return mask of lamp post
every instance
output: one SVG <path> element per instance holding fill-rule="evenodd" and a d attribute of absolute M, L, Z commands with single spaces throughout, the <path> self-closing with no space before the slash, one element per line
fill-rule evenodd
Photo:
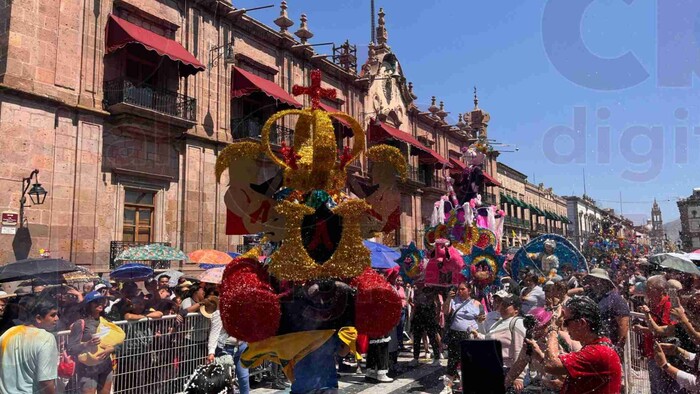
<path fill-rule="evenodd" d="M 36 169 L 31 172 L 30 177 L 23 178 L 22 183 L 22 192 L 20 200 L 19 223 L 21 229 L 24 225 L 24 210 L 26 202 L 26 196 L 28 193 L 31 201 L 34 205 L 39 205 L 43 204 L 48 193 L 38 182 L 38 175 L 39 171 Z M 32 184 L 32 179 L 34 179 L 34 184 Z"/>

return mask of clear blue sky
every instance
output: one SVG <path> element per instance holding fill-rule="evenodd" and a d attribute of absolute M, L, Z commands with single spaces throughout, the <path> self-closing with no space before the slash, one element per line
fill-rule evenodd
<path fill-rule="evenodd" d="M 697 93 L 699 81 L 689 72 L 700 60 L 687 54 L 700 54 L 693 41 L 700 36 L 695 26 L 700 10 L 657 8 L 656 2 L 611 0 L 445 1 L 384 0 L 376 2 L 376 8 L 385 8 L 389 43 L 401 63 L 408 80 L 413 82 L 420 106 L 427 107 L 432 94 L 444 102 L 455 123 L 457 114 L 472 109 L 472 87 L 477 84 L 481 107 L 491 114 L 489 136 L 501 142 L 518 145 L 519 152 L 501 154 L 500 160 L 528 175 L 531 181 L 551 186 L 560 195 L 583 194 L 583 168 L 587 179 L 587 192 L 603 206 L 620 210 L 619 197 L 622 192 L 622 214 L 649 214 L 652 199 L 658 198 L 666 222 L 678 217 L 677 198 L 690 196 L 693 187 L 700 187 L 700 99 Z M 327 1 L 309 0 L 288 0 L 289 16 L 297 23 L 290 30 L 297 30 L 300 13 L 307 13 L 313 43 L 350 41 L 356 45 L 363 62 L 370 37 L 370 0 Z M 271 26 L 279 11 L 279 1 L 275 1 L 276 8 L 251 12 L 251 16 Z M 253 7 L 274 2 L 243 0 L 233 2 L 237 8 Z M 562 133 L 562 126 L 569 127 L 577 142 Z M 572 151 L 578 162 L 566 162 L 566 156 Z M 576 39 L 580 39 L 579 52 L 571 51 Z M 330 53 L 329 47 L 317 47 L 317 53 Z M 570 4 L 588 4 L 578 10 Z M 669 45 L 667 37 L 676 37 L 673 45 Z M 575 132 L 574 112 L 579 113 Z M 626 55 L 621 61 L 606 61 Z M 657 53 L 666 63 L 657 62 Z"/>

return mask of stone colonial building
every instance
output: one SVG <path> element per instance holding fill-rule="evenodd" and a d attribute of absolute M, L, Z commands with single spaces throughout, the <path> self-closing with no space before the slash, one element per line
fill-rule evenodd
<path fill-rule="evenodd" d="M 497 180 L 501 185 L 498 195 L 500 206 L 507 214 L 504 225 L 504 233 L 502 241 L 504 247 L 525 245 L 533 238 L 541 234 L 550 233 L 566 235 L 567 231 L 568 220 L 565 200 L 561 197 L 554 194 L 551 188 L 545 188 L 543 184 L 535 185 L 529 182 L 526 175 L 501 162 L 497 162 Z"/>
<path fill-rule="evenodd" d="M 602 228 L 603 221 L 606 220 L 615 225 L 617 238 L 633 239 L 637 238 L 637 231 L 632 221 L 616 213 L 614 209 L 606 208 L 602 208 L 597 205 L 595 200 L 585 194 L 583 197 L 573 196 L 568 196 L 564 197 L 567 205 L 568 216 L 571 222 L 571 228 L 568 234 L 569 237 L 574 244 L 582 248 L 587 241 Z"/>
<path fill-rule="evenodd" d="M 368 61 L 358 69 L 356 48 L 347 42 L 334 47 L 333 57 L 317 55 L 309 44 L 313 34 L 304 14 L 296 30 L 283 0 L 274 28 L 263 23 L 227 2 L 217 0 L 187 1 L 119 0 L 90 3 L 68 0 L 53 3 L 27 0 L 4 3 L 1 12 L 0 51 L 0 123 L 5 140 L 1 149 L 4 160 L 0 170 L 0 209 L 8 214 L 0 240 L 0 262 L 38 256 L 40 250 L 104 272 L 118 251 L 129 246 L 162 241 L 187 252 L 199 249 L 236 250 L 245 240 L 225 234 L 226 210 L 223 199 L 227 178 L 217 185 L 213 169 L 219 151 L 234 139 L 259 139 L 261 125 L 275 111 L 309 104 L 307 96 L 291 97 L 292 85 L 308 85 L 311 69 L 323 70 L 323 87 L 337 89 L 337 99 L 323 101 L 324 109 L 346 111 L 368 128 L 368 143 L 388 142 L 405 151 L 410 163 L 410 175 L 402 190 L 401 228 L 384 240 L 390 246 L 421 238 L 435 200 L 446 191 L 443 170 L 460 168 L 461 148 L 487 135 L 489 115 L 475 104 L 464 112 L 455 126 L 447 123 L 445 105 L 436 101 L 426 111 L 415 106 L 416 96 L 390 46 L 381 9 L 374 43 L 369 47 Z M 42 205 L 25 204 L 23 222 L 12 224 L 13 215 L 19 212 L 24 180 L 35 169 L 48 196 Z M 489 154 L 480 191 L 497 203 L 496 152 Z M 274 125 L 274 144 L 292 139 L 292 124 L 281 120 Z M 336 124 L 339 146 L 351 143 L 346 125 Z M 367 163 L 357 161 L 350 170 L 354 177 L 367 177 Z"/>
<path fill-rule="evenodd" d="M 691 196 L 680 200 L 677 203 L 679 209 L 682 229 L 680 235 L 681 247 L 682 251 L 691 252 L 700 248 L 700 188 L 695 188 Z"/>

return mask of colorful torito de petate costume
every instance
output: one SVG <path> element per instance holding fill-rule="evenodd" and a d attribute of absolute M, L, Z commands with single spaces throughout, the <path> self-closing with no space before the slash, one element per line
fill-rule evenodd
<path fill-rule="evenodd" d="M 406 159 L 397 148 L 377 144 L 366 151 L 364 131 L 354 118 L 342 112 L 326 112 L 319 106 L 321 97 L 335 97 L 335 90 L 321 88 L 320 70 L 311 72 L 311 87 L 294 87 L 293 94 L 308 94 L 311 98 L 312 108 L 284 110 L 273 115 L 263 126 L 261 142 L 239 142 L 229 145 L 219 155 L 216 166 L 217 179 L 228 168 L 230 182 L 225 197 L 227 211 L 227 234 L 265 233 L 270 241 L 279 242 L 279 247 L 268 255 L 264 264 L 259 262 L 258 249 L 237 258 L 226 267 L 221 286 L 220 308 L 224 327 L 229 334 L 250 344 L 241 359 L 245 366 L 253 367 L 267 360 L 280 364 L 291 382 L 293 393 L 304 393 L 319 389 L 337 387 L 334 355 L 344 344 L 354 351 L 357 332 L 373 337 L 385 335 L 398 323 L 401 312 L 401 300 L 385 279 L 370 268 L 370 252 L 363 246 L 363 240 L 381 231 L 393 231 L 397 224 L 395 212 L 400 200 L 396 184 L 405 178 L 407 167 Z M 347 166 L 364 154 L 372 164 L 371 183 L 362 199 L 345 195 Z M 296 117 L 292 144 L 275 151 L 270 142 L 271 130 L 277 121 L 288 116 Z M 352 145 L 338 151 L 332 117 L 351 125 L 353 133 Z"/>
<path fill-rule="evenodd" d="M 496 207 L 482 204 L 480 195 L 460 203 L 460 198 L 451 185 L 453 180 L 449 178 L 449 194 L 441 198 L 435 205 L 431 226 L 425 229 L 424 245 L 428 251 L 428 261 L 425 271 L 425 286 L 444 287 L 455 286 L 466 279 L 471 280 L 476 290 L 475 297 L 481 299 L 488 291 L 490 286 L 495 280 L 502 266 L 504 258 L 500 253 L 500 237 L 495 234 L 502 234 L 504 212 Z M 478 161 L 483 152 L 475 151 L 478 147 L 473 146 L 465 150 L 465 159 L 471 167 L 474 160 Z"/>

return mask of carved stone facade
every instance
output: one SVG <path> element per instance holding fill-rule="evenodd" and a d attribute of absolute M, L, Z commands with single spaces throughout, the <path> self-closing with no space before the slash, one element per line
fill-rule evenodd
<path fill-rule="evenodd" d="M 313 38 L 306 16 L 295 31 L 284 1 L 273 29 L 225 1 L 119 0 L 90 3 L 68 0 L 50 3 L 30 0 L 5 3 L 0 13 L 4 28 L 0 33 L 0 88 L 0 128 L 6 137 L 0 152 L 4 159 L 0 171 L 0 211 L 18 212 L 22 180 L 35 168 L 39 170 L 39 180 L 49 193 L 45 203 L 25 208 L 26 222 L 15 234 L 0 234 L 0 263 L 26 257 L 38 257 L 40 248 L 49 250 L 52 257 L 64 258 L 106 272 L 116 242 L 166 242 L 187 252 L 202 248 L 235 251 L 242 237 L 225 235 L 226 209 L 223 200 L 226 174 L 220 185 L 215 182 L 214 165 L 219 151 L 236 138 L 258 138 L 254 125 L 284 104 L 261 91 L 233 97 L 235 68 L 271 82 L 290 93 L 294 84 L 307 85 L 310 71 L 319 67 L 323 73 L 322 87 L 337 89 L 337 98 L 324 104 L 351 114 L 363 124 L 382 122 L 420 141 L 425 149 L 444 159 L 458 160 L 463 148 L 485 133 L 490 116 L 480 108 L 466 110 L 457 126 L 447 124 L 445 104 L 435 104 L 436 111 L 426 111 L 415 106 L 416 97 L 396 55 L 390 49 L 382 10 L 377 31 L 378 40 L 369 47 L 369 61 L 358 71 L 320 56 L 303 43 Z M 445 191 L 441 167 L 419 155 L 415 147 L 399 138 L 394 143 L 407 154 L 413 173 L 402 189 L 400 230 L 384 239 L 387 244 L 401 244 L 420 239 L 435 202 Z M 168 38 L 202 65 L 198 67 L 148 49 L 148 45 L 130 44 L 107 48 L 111 14 L 143 34 Z M 489 155 L 483 171 L 495 175 L 497 152 Z M 360 162 L 351 168 L 355 177 L 367 177 L 367 163 Z M 496 187 L 486 186 L 483 195 L 497 196 Z M 286 131 L 292 124 L 280 123 L 277 130 Z M 308 106 L 306 96 L 296 99 Z"/>
<path fill-rule="evenodd" d="M 677 203 L 679 210 L 682 230 L 680 235 L 681 243 L 681 249 L 687 252 L 691 252 L 700 248 L 700 188 L 695 188 L 691 196 L 680 200 Z"/>

